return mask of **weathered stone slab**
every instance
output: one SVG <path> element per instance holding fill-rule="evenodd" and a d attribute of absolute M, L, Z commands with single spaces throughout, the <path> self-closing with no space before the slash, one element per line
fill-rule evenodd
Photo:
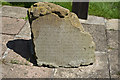
<path fill-rule="evenodd" d="M 8 6 L 3 6 L 2 9 L 2 16 L 10 17 L 19 18 L 25 18 L 27 15 L 27 9 L 22 7 L 18 7 Z"/>
<path fill-rule="evenodd" d="M 31 66 L 34 65 L 20 55 L 19 54 L 21 53 L 17 53 L 17 52 L 13 50 L 9 50 L 7 55 L 6 55 L 4 59 L 6 63 L 16 64 L 23 65 Z M 28 54 L 28 56 L 29 56 L 29 55 Z"/>
<path fill-rule="evenodd" d="M 32 41 L 30 40 L 28 40 L 16 38 L 13 40 L 8 41 L 6 45 L 8 49 L 9 47 L 9 50 L 5 53 L 6 55 L 5 60 L 6 58 L 7 62 L 10 62 L 11 60 L 14 61 L 15 60 L 16 61 L 17 59 L 18 64 L 27 64 L 25 63 L 30 64 L 26 62 L 28 62 L 28 61 L 32 63 L 33 65 L 37 65 L 37 63 L 35 57 L 32 53 L 32 51 L 31 47 Z"/>
<path fill-rule="evenodd" d="M 87 32 L 85 32 L 82 26 L 79 21 L 78 17 L 73 13 L 66 9 L 54 4 L 50 3 L 44 3 L 40 2 L 33 5 L 29 10 L 29 15 L 31 26 L 31 30 L 33 34 L 33 42 L 35 46 L 35 52 L 37 57 L 38 57 L 37 61 L 39 65 L 45 65 L 51 67 L 78 67 L 81 65 L 89 65 L 89 64 L 94 62 L 95 60 L 95 55 L 94 53 L 95 49 L 95 45 L 90 34 Z"/>
<path fill-rule="evenodd" d="M 91 34 L 96 45 L 96 51 L 108 52 L 107 51 L 107 40 L 106 33 L 105 29 L 106 29 L 104 25 L 96 25 L 90 24 L 92 25 L 88 24 L 83 24 L 83 26 L 85 30 L 86 31 L 90 33 Z"/>
<path fill-rule="evenodd" d="M 18 35 L 14 36 L 17 38 L 27 39 L 31 39 L 31 33 L 29 21 L 27 21 L 21 30 Z"/>
<path fill-rule="evenodd" d="M 96 58 L 96 62 L 92 65 L 86 66 L 82 66 L 78 68 L 57 68 L 55 69 L 54 78 L 83 78 L 87 79 L 88 77 L 88 80 L 91 78 L 93 79 L 94 78 L 110 78 L 109 73 L 108 62 L 108 58 L 107 60 L 108 56 L 108 53 L 98 52 L 99 51 L 95 52 Z"/>
<path fill-rule="evenodd" d="M 120 31 L 110 30 L 108 30 L 107 33 L 108 45 L 108 49 L 114 50 L 112 49 L 116 50 L 120 50 L 119 49 L 120 45 L 119 47 L 120 41 L 120 36 L 119 38 L 120 32 Z"/>
<path fill-rule="evenodd" d="M 120 25 L 119 27 L 120 21 L 120 19 L 110 19 L 106 21 L 106 28 L 109 30 L 120 30 Z"/>
<path fill-rule="evenodd" d="M 2 67 L 3 67 L 2 76 L 4 78 L 51 78 L 53 75 L 53 69 L 49 68 L 40 67 L 32 66 L 33 67 L 24 65 L 10 64 L 3 64 Z"/>
<path fill-rule="evenodd" d="M 119 76 L 120 68 L 120 53 L 119 55 L 120 51 L 120 47 L 119 49 L 120 45 L 120 39 L 119 34 L 120 36 L 120 31 L 119 30 L 115 31 L 117 30 L 107 30 L 107 34 L 108 44 L 108 51 L 109 55 L 110 67 L 110 74 L 112 78 L 117 78 Z"/>
<path fill-rule="evenodd" d="M 86 20 L 80 19 L 78 20 L 82 23 L 88 24 L 92 24 L 93 26 L 93 24 L 96 25 L 105 25 L 106 20 L 102 17 L 94 16 L 92 15 L 88 15 L 88 19 Z"/>
<path fill-rule="evenodd" d="M 119 67 L 120 69 L 119 63 L 120 65 L 119 60 L 119 51 L 117 50 L 110 50 L 108 51 L 109 55 L 110 67 L 110 74 L 112 78 L 117 77 L 119 73 Z"/>
<path fill-rule="evenodd" d="M 24 26 L 25 22 L 23 19 L 19 19 L 6 17 L 2 17 L 2 33 L 7 34 L 14 34 L 14 35 L 19 33 L 19 32 L 23 26 Z"/>
<path fill-rule="evenodd" d="M 6 35 L 2 35 L 2 54 L 1 52 L 2 56 L 5 51 L 6 51 L 7 47 L 6 45 L 9 40 L 13 40 L 14 36 Z"/>

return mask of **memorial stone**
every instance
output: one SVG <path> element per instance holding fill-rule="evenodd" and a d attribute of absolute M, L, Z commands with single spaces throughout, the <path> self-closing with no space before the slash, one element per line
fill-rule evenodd
<path fill-rule="evenodd" d="M 66 9 L 58 5 L 56 5 L 52 3 L 42 2 L 37 2 L 39 3 L 35 3 L 30 9 L 29 7 L 28 13 L 30 25 L 31 26 L 32 38 L 34 46 L 35 55 L 36 55 L 38 59 L 37 60 L 38 65 L 43 65 L 51 67 L 78 67 L 81 65 L 88 65 L 95 62 L 95 45 L 93 41 L 92 36 L 87 32 L 85 32 L 83 27 L 79 21 L 78 17 L 73 13 Z"/>

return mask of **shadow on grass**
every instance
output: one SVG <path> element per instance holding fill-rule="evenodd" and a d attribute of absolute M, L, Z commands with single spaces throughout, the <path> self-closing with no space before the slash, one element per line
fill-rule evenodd
<path fill-rule="evenodd" d="M 15 40 L 8 41 L 8 43 L 6 44 L 8 48 L 13 50 L 15 52 L 20 55 L 24 58 L 32 63 L 33 63 L 34 66 L 37 66 L 37 62 L 36 59 L 32 45 L 32 40 L 30 39 L 31 40 L 17 39 Z"/>

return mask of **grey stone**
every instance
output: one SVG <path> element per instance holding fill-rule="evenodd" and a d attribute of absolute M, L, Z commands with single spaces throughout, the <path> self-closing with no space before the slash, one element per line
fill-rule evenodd
<path fill-rule="evenodd" d="M 16 61 L 17 59 L 17 63 L 19 64 L 23 64 L 26 65 L 24 64 L 31 65 L 37 65 L 37 63 L 35 57 L 32 53 L 31 45 L 32 43 L 31 38 L 30 40 L 28 39 L 29 40 L 20 37 L 20 38 L 15 37 L 13 40 L 9 40 L 6 45 L 8 49 L 6 50 L 3 56 L 4 59 L 8 62 L 14 61 L 15 60 Z"/>
<path fill-rule="evenodd" d="M 4 59 L 7 63 L 15 64 L 24 65 L 31 66 L 34 65 L 20 55 L 19 54 L 20 50 L 17 54 L 17 52 L 13 50 L 9 50 L 7 55 L 6 55 Z M 22 53 L 21 52 L 21 54 L 22 54 Z M 25 55 L 25 54 L 24 53 L 24 55 Z M 28 56 L 29 56 L 29 55 L 28 54 Z"/>
<path fill-rule="evenodd" d="M 106 28 L 109 30 L 120 30 L 120 25 L 119 27 L 120 22 L 120 19 L 111 19 L 107 20 L 106 24 Z"/>
<path fill-rule="evenodd" d="M 3 55 L 7 48 L 7 46 L 6 45 L 9 40 L 13 40 L 14 36 L 6 35 L 2 35 L 2 55 Z"/>
<path fill-rule="evenodd" d="M 68 10 L 63 8 L 60 6 L 50 3 L 44 3 L 40 2 L 33 5 L 29 10 L 29 14 L 31 25 L 31 30 L 33 34 L 33 42 L 35 46 L 35 48 L 36 56 L 38 57 L 37 61 L 39 65 L 45 65 L 51 67 L 78 67 L 81 65 L 89 65 L 90 63 L 94 63 L 95 57 L 94 50 L 95 52 L 95 45 L 90 34 L 87 32 L 85 32 L 76 15 Z"/>
<path fill-rule="evenodd" d="M 108 44 L 108 51 L 109 55 L 110 67 L 110 74 L 112 78 L 118 78 L 119 77 L 118 73 L 120 72 L 120 57 L 119 53 L 120 51 L 119 46 L 120 48 L 119 44 L 120 46 L 120 39 L 119 34 L 120 36 L 120 31 L 119 30 L 115 31 L 117 30 L 107 30 L 107 34 Z"/>
<path fill-rule="evenodd" d="M 12 18 L 6 17 L 2 17 L 2 24 L 3 22 L 2 27 L 2 33 L 5 34 L 14 34 L 12 35 L 18 34 L 20 30 L 21 30 L 25 23 L 25 20 L 21 19 Z"/>
<path fill-rule="evenodd" d="M 88 14 L 88 19 L 86 20 L 80 19 L 78 20 L 82 23 L 89 24 L 101 25 L 105 25 L 106 20 L 102 17 L 95 16 L 89 15 Z"/>
<path fill-rule="evenodd" d="M 5 44 L 2 44 L 1 48 L 2 46 L 1 50 L 2 48 L 1 52 L 1 56 L 0 54 L 1 58 L 2 56 L 6 50 L 7 48 Z"/>
<path fill-rule="evenodd" d="M 78 68 L 57 68 L 55 69 L 54 78 L 110 78 L 109 73 L 108 62 L 108 58 L 107 60 L 108 56 L 108 53 L 103 53 L 102 51 L 102 53 L 97 51 L 96 53 L 95 51 L 96 60 L 94 64 L 93 65 L 85 66 L 81 66 Z"/>
<path fill-rule="evenodd" d="M 14 36 L 17 38 L 27 39 L 31 39 L 31 34 L 30 25 L 28 21 L 27 21 L 21 30 L 18 35 Z"/>
<path fill-rule="evenodd" d="M 0 52 L 4 51 L 2 49 L 2 38 L 0 37 Z M 2 35 L 1 33 L 0 36 L 3 36 Z M 1 58 L 1 53 L 0 56 Z"/>
<path fill-rule="evenodd" d="M 108 51 L 109 55 L 110 67 L 110 74 L 113 79 L 116 75 L 118 75 L 120 66 L 118 65 L 120 65 L 119 60 L 119 51 L 117 50 L 110 50 Z"/>
<path fill-rule="evenodd" d="M 118 48 L 119 50 L 120 40 L 120 36 L 119 38 L 120 32 L 120 31 L 110 30 L 108 30 L 107 33 L 108 45 L 108 50 L 113 49 L 117 50 Z"/>
<path fill-rule="evenodd" d="M 51 78 L 53 75 L 53 69 L 49 68 L 42 67 L 30 66 L 23 65 L 11 64 L 3 64 L 2 67 L 3 67 L 2 76 L 4 78 Z"/>
<path fill-rule="evenodd" d="M 2 16 L 10 17 L 19 18 L 25 18 L 27 15 L 27 9 L 22 7 L 18 7 L 8 6 L 3 6 L 2 9 Z"/>
<path fill-rule="evenodd" d="M 94 25 L 90 24 L 92 25 L 87 24 L 83 24 L 83 26 L 85 30 L 86 31 L 90 33 L 91 34 L 96 45 L 96 51 L 100 51 L 107 52 L 107 41 L 105 29 L 106 29 L 105 26 L 101 25 Z"/>

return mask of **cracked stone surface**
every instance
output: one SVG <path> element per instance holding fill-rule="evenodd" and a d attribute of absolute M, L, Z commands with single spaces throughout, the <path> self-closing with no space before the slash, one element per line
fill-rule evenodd
<path fill-rule="evenodd" d="M 84 24 L 83 23 L 83 28 L 84 26 L 85 31 L 89 32 L 92 36 L 93 38 L 94 43 L 95 41 L 96 47 L 96 51 L 101 51 L 106 52 L 107 50 L 107 41 L 105 29 L 106 29 L 105 26 L 101 25 L 96 25 L 90 24 L 92 25 Z"/>
<path fill-rule="evenodd" d="M 69 11 L 69 10 L 59 6 L 51 3 L 47 3 L 39 2 L 40 3 L 35 3 L 29 10 L 29 15 L 31 26 L 31 30 L 33 34 L 33 38 L 32 38 L 34 45 L 36 56 L 38 57 L 37 61 L 38 65 L 46 65 L 52 67 L 78 67 L 81 65 L 88 65 L 95 62 L 95 55 L 94 53 L 95 49 L 95 45 L 91 36 L 88 32 L 85 32 L 82 26 L 79 21 L 78 17 L 73 13 Z"/>
<path fill-rule="evenodd" d="M 19 38 L 21 38 L 24 39 L 22 38 L 27 39 L 31 39 L 31 34 L 30 25 L 28 21 L 27 21 L 21 30 L 19 34 L 14 37 Z"/>
<path fill-rule="evenodd" d="M 19 19 L 6 17 L 2 17 L 2 24 L 3 22 L 2 27 L 2 33 L 7 34 L 12 34 L 13 35 L 18 34 L 21 29 L 25 23 L 26 22 L 22 19 Z"/>

